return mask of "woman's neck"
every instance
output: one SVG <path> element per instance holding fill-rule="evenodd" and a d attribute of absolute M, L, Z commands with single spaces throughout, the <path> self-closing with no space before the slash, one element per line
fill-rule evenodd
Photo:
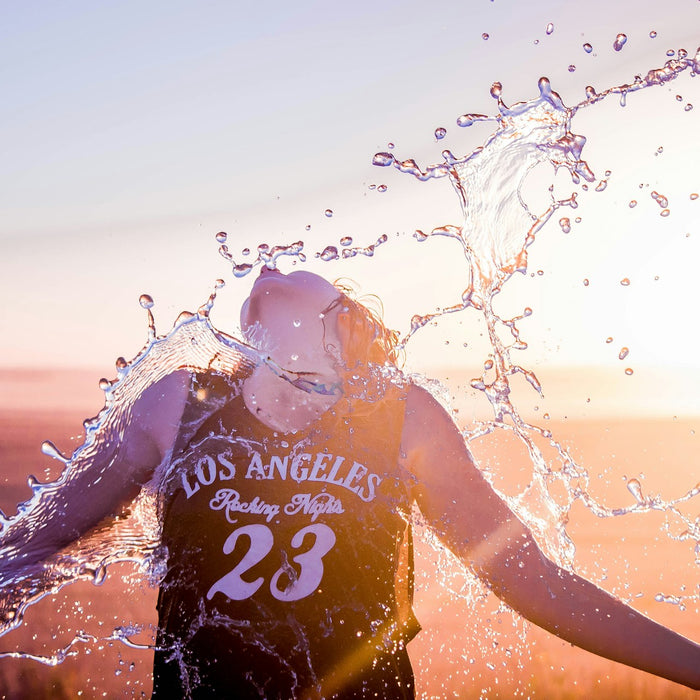
<path fill-rule="evenodd" d="M 295 382 L 278 374 L 264 363 L 257 367 L 245 381 L 242 388 L 243 398 L 246 406 L 253 416 L 272 429 L 282 432 L 296 432 L 305 428 L 318 419 L 336 403 L 342 394 L 339 381 L 319 384 L 319 391 L 314 390 L 314 383 L 305 379 Z"/>

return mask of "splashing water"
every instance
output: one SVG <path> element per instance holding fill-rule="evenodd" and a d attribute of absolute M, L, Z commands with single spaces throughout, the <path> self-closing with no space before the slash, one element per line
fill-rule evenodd
<path fill-rule="evenodd" d="M 528 523 L 549 555 L 562 565 L 573 568 L 575 547 L 566 529 L 571 507 L 579 500 L 598 517 L 609 517 L 654 509 L 666 512 L 677 522 L 682 534 L 669 536 L 692 544 L 696 563 L 700 564 L 700 530 L 697 519 L 682 513 L 677 507 L 698 495 L 697 485 L 672 501 L 663 501 L 660 497 L 638 498 L 640 491 L 630 488 L 637 502 L 630 507 L 610 509 L 595 501 L 588 493 L 588 473 L 574 461 L 566 449 L 554 440 L 550 431 L 524 421 L 510 398 L 512 376 L 521 375 L 542 396 L 542 388 L 535 374 L 512 360 L 512 351 L 527 349 L 516 324 L 532 312 L 528 309 L 515 318 L 501 319 L 494 311 L 493 300 L 514 272 L 526 272 L 528 248 L 541 228 L 560 207 L 577 208 L 577 192 L 561 200 L 555 199 L 550 186 L 550 204 L 542 211 L 532 211 L 523 199 L 523 186 L 529 172 L 541 163 L 550 163 L 555 172 L 562 168 L 568 171 L 574 184 L 595 182 L 595 176 L 581 156 L 586 138 L 572 132 L 571 122 L 579 110 L 592 106 L 609 95 L 618 94 L 624 107 L 627 94 L 670 81 L 685 70 L 700 74 L 700 48 L 693 59 L 683 50 L 661 68 L 636 77 L 635 81 L 597 93 L 589 86 L 586 100 L 570 108 L 565 106 L 546 78 L 539 80 L 539 98 L 507 106 L 502 99 L 502 86 L 495 82 L 490 93 L 498 102 L 497 131 L 479 148 L 464 158 L 456 158 L 448 149 L 441 153 L 445 162 L 421 169 L 413 159 L 399 160 L 391 153 L 376 153 L 372 164 L 382 167 L 392 166 L 421 180 L 448 177 L 460 201 L 463 218 L 462 225 L 441 225 L 428 234 L 417 230 L 415 238 L 422 242 L 433 236 L 445 236 L 457 241 L 467 262 L 469 279 L 460 303 L 412 318 L 411 329 L 401 342 L 405 345 L 414 333 L 438 317 L 471 308 L 483 314 L 492 350 L 483 375 L 470 383 L 487 397 L 495 418 L 464 432 L 470 442 L 501 429 L 514 434 L 525 446 L 534 467 L 532 483 L 517 495 L 504 497 L 524 521 Z M 548 462 L 537 443 L 544 437 L 556 450 L 558 465 Z M 459 126 L 470 126 L 489 117 L 467 114 L 456 119 Z M 651 196 L 667 215 L 668 198 L 654 191 Z M 562 217 L 559 223 L 565 233 L 570 230 L 570 219 Z M 621 34 L 616 38 L 616 50 L 620 50 L 628 38 Z M 511 343 L 504 343 L 498 330 L 505 327 Z M 700 592 L 681 597 L 685 600 L 700 600 Z M 621 361 L 630 353 L 626 347 L 619 352 Z M 606 180 L 601 180 L 595 191 L 604 191 Z M 627 277 L 620 283 L 629 286 Z"/>
<path fill-rule="evenodd" d="M 700 564 L 700 523 L 682 512 L 680 506 L 700 494 L 700 483 L 671 502 L 645 493 L 637 478 L 626 483 L 634 502 L 628 507 L 608 508 L 589 495 L 588 475 L 548 430 L 524 421 L 511 399 L 511 380 L 520 375 L 540 394 L 542 386 L 534 373 L 512 359 L 513 352 L 527 348 L 517 323 L 531 314 L 530 308 L 512 319 L 499 318 L 492 301 L 513 274 L 527 269 L 527 250 L 542 227 L 562 207 L 577 208 L 577 192 L 558 200 L 550 188 L 550 202 L 542 211 L 533 211 L 524 200 L 523 183 L 531 170 L 543 163 L 569 172 L 574 185 L 595 182 L 594 174 L 581 156 L 586 138 L 571 131 L 576 113 L 615 93 L 624 106 L 627 94 L 643 88 L 665 84 L 687 69 L 700 73 L 700 58 L 679 50 L 678 55 L 647 75 L 600 93 L 588 87 L 586 101 L 567 108 L 545 78 L 540 79 L 537 99 L 507 106 L 502 98 L 502 86 L 495 82 L 491 92 L 498 105 L 497 117 L 468 113 L 456 119 L 461 128 L 483 121 L 494 122 L 497 131 L 478 149 L 461 159 L 443 150 L 443 163 L 420 168 L 413 159 L 400 160 L 389 152 L 376 153 L 372 163 L 382 167 L 391 166 L 420 180 L 448 177 L 462 205 L 462 224 L 439 226 L 427 234 L 417 230 L 415 237 L 420 242 L 438 235 L 456 241 L 466 261 L 466 280 L 460 303 L 426 315 L 415 315 L 401 344 L 406 345 L 417 331 L 440 315 L 472 309 L 484 316 L 492 349 L 482 374 L 471 385 L 483 393 L 493 410 L 494 420 L 478 423 L 464 434 L 470 443 L 501 430 L 513 435 L 526 447 L 534 468 L 532 483 L 516 495 L 502 494 L 529 525 L 551 557 L 566 566 L 573 567 L 575 547 L 565 528 L 574 502 L 582 503 L 599 518 L 654 511 L 665 512 L 679 527 L 667 527 L 669 536 L 692 545 L 696 561 Z M 250 347 L 214 329 L 208 318 L 223 280 L 217 281 L 215 291 L 196 314 L 182 313 L 169 333 L 158 337 L 152 311 L 153 299 L 145 294 L 138 300 L 148 315 L 148 345 L 130 362 L 117 359 L 117 380 L 100 382 L 105 392 L 105 407 L 96 418 L 85 423 L 85 442 L 67 459 L 49 441 L 41 449 L 66 465 L 60 479 L 44 485 L 30 477 L 32 496 L 11 519 L 0 515 L 0 561 L 13 554 L 15 544 L 48 522 L 47 499 L 90 469 L 95 455 L 116 442 L 136 398 L 150 385 L 177 369 L 210 370 L 231 374 L 268 360 Z M 155 582 L 159 577 L 159 526 L 155 512 L 156 493 L 150 484 L 138 496 L 128 517 L 75 542 L 41 566 L 17 575 L 0 573 L 0 635 L 20 625 L 27 606 L 72 581 L 86 579 L 100 584 L 109 566 L 118 561 L 133 561 Z M 303 241 L 281 246 L 258 245 L 256 260 L 237 263 L 228 246 L 225 232 L 216 235 L 220 253 L 231 265 L 235 277 L 243 277 L 260 265 L 275 267 L 281 255 L 305 260 Z M 368 246 L 353 247 L 349 235 L 315 253 L 317 259 L 328 261 L 360 255 L 370 256 L 389 239 L 384 235 Z M 70 645 L 39 661 L 59 664 L 79 645 L 93 640 L 79 634 Z M 660 595 L 660 600 L 683 606 L 699 597 L 697 593 Z M 544 457 L 543 441 L 556 449 L 557 463 Z M 114 633 L 113 638 L 128 644 L 132 630 Z M 668 198 L 653 191 L 652 197 L 665 211 Z M 565 215 L 558 220 L 563 231 L 569 232 L 572 221 Z M 434 132 L 439 142 L 447 132 L 442 126 Z M 617 36 L 615 49 L 620 50 L 626 41 Z M 295 377 L 273 367 L 282 376 L 293 381 Z M 630 352 L 623 347 L 620 361 Z"/>

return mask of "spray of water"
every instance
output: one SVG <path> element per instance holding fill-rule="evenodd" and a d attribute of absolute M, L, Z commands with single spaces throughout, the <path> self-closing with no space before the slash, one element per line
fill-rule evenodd
<path fill-rule="evenodd" d="M 493 410 L 493 420 L 479 423 L 464 433 L 471 443 L 500 430 L 513 434 L 526 448 L 533 466 L 533 478 L 524 491 L 503 495 L 533 530 L 551 557 L 565 565 L 573 567 L 575 547 L 565 528 L 573 503 L 581 502 L 598 517 L 611 517 L 654 510 L 665 512 L 674 523 L 666 527 L 670 536 L 693 546 L 695 559 L 700 565 L 700 521 L 687 516 L 680 507 L 700 493 L 700 483 L 671 501 L 643 494 L 640 483 L 632 478 L 627 485 L 635 501 L 631 506 L 612 508 L 598 502 L 589 494 L 587 473 L 548 430 L 524 421 L 510 397 L 513 376 L 523 376 L 537 393 L 542 391 L 536 375 L 513 359 L 514 353 L 527 347 L 516 324 L 532 312 L 527 307 L 517 318 L 501 319 L 493 309 L 494 298 L 513 274 L 527 270 L 527 250 L 542 227 L 559 209 L 577 207 L 577 192 L 558 200 L 550 187 L 550 201 L 543 211 L 532 211 L 523 197 L 523 183 L 532 169 L 543 163 L 569 172 L 574 186 L 595 182 L 595 176 L 581 156 L 586 139 L 572 131 L 572 121 L 579 110 L 590 107 L 610 95 L 618 95 L 623 106 L 629 92 L 669 82 L 685 70 L 700 74 L 700 55 L 691 58 L 682 50 L 662 67 L 632 81 L 599 93 L 588 87 L 585 100 L 572 108 L 565 106 L 546 78 L 540 79 L 537 99 L 508 106 L 503 102 L 501 84 L 495 83 L 491 91 L 499 110 L 495 117 L 467 113 L 456 120 L 462 128 L 483 120 L 493 122 L 497 129 L 484 145 L 461 159 L 443 150 L 443 163 L 420 168 L 413 159 L 400 160 L 389 152 L 374 155 L 375 166 L 392 166 L 419 179 L 449 178 L 461 202 L 463 219 L 460 225 L 444 225 L 414 236 L 419 242 L 440 235 L 455 240 L 465 258 L 466 282 L 459 303 L 430 314 L 414 316 L 403 344 L 438 315 L 471 309 L 483 315 L 492 347 L 483 374 L 471 383 L 485 395 Z M 269 360 L 244 344 L 216 330 L 209 321 L 209 314 L 222 280 L 197 314 L 182 313 L 168 334 L 158 337 L 152 312 L 153 300 L 144 294 L 139 301 L 148 314 L 149 342 L 133 360 L 118 359 L 116 381 L 101 380 L 106 405 L 97 417 L 85 422 L 85 442 L 68 458 L 47 441 L 42 449 L 66 466 L 56 482 L 42 484 L 30 476 L 33 497 L 19 505 L 16 516 L 0 516 L 0 561 L 10 561 L 24 541 L 51 521 L 51 497 L 90 470 L 95 457 L 117 443 L 135 401 L 145 388 L 177 369 L 212 370 L 230 375 Z M 153 484 L 142 489 L 128 515 L 75 542 L 40 565 L 18 572 L 0 569 L 0 635 L 20 625 L 27 606 L 74 580 L 87 579 L 99 584 L 112 562 L 133 561 L 156 582 L 159 577 L 159 528 L 155 505 L 157 497 Z M 221 255 L 230 262 L 235 277 L 242 277 L 261 264 L 274 267 L 281 255 L 305 259 L 303 242 L 277 246 L 259 245 L 255 260 L 237 263 L 228 249 L 226 233 L 216 235 Z M 349 237 L 314 254 L 325 262 L 357 255 L 371 256 L 388 239 L 384 235 L 367 247 L 353 247 Z M 60 663 L 79 644 L 91 642 L 79 634 L 68 646 L 42 661 L 51 664 Z M 660 600 L 684 605 L 699 595 L 660 594 Z M 555 449 L 556 460 L 545 459 L 541 445 L 548 444 Z M 128 643 L 133 629 L 116 632 L 113 638 Z M 271 365 L 282 376 L 294 382 L 299 378 Z M 560 227 L 571 226 L 568 217 L 560 217 Z M 601 178 L 595 189 L 604 189 L 606 180 Z"/>

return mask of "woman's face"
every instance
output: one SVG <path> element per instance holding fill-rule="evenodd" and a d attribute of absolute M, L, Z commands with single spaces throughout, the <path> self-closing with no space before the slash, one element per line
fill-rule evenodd
<path fill-rule="evenodd" d="M 337 374 L 336 369 L 340 359 L 340 347 L 336 331 L 336 309 L 328 310 L 340 296 L 340 292 L 322 277 L 306 271 L 296 271 L 286 275 L 278 271 L 263 267 L 241 309 L 241 329 L 247 341 L 270 356 L 279 366 L 290 371 L 316 375 L 318 382 Z"/>

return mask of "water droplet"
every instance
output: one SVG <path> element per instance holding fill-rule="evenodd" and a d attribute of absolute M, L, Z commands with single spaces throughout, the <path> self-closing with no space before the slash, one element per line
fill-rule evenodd
<path fill-rule="evenodd" d="M 414 239 L 415 239 L 420 242 L 424 242 L 429 236 L 422 231 L 420 230 L 416 230 L 413 235 Z"/>
<path fill-rule="evenodd" d="M 376 189 L 376 184 L 370 184 L 368 187 L 369 190 L 372 191 Z"/>
<path fill-rule="evenodd" d="M 649 34 L 649 37 L 653 39 L 657 37 L 657 33 L 655 30 L 651 30 Z"/>
<path fill-rule="evenodd" d="M 109 380 L 105 378 L 101 378 L 98 383 L 99 388 L 103 391 L 107 391 L 111 388 L 112 384 Z"/>
<path fill-rule="evenodd" d="M 342 237 L 339 242 L 341 246 L 347 246 L 351 245 L 353 241 L 352 237 L 348 236 Z"/>
<path fill-rule="evenodd" d="M 232 271 L 235 278 L 241 278 L 245 276 L 250 273 L 253 268 L 253 265 L 247 263 L 243 263 L 234 266 Z"/>
<path fill-rule="evenodd" d="M 629 278 L 626 277 L 620 280 L 620 284 L 623 286 L 628 286 L 630 285 L 630 281 Z"/>
<path fill-rule="evenodd" d="M 546 25 L 545 29 L 546 35 L 550 35 L 553 33 L 554 29 L 554 25 L 551 21 Z"/>
<path fill-rule="evenodd" d="M 655 153 L 656 157 L 657 156 L 662 154 L 664 150 L 663 146 L 659 146 L 661 147 L 658 147 Z"/>
<path fill-rule="evenodd" d="M 615 51 L 621 51 L 627 41 L 627 36 L 623 33 L 619 33 L 616 37 L 613 43 L 613 47 Z"/>
<path fill-rule="evenodd" d="M 670 209 L 666 208 L 660 212 L 660 216 L 663 217 L 668 217 L 670 214 Z"/>
<path fill-rule="evenodd" d="M 653 190 L 650 195 L 658 204 L 662 208 L 668 207 L 668 198 L 663 195 Z"/>
<path fill-rule="evenodd" d="M 222 244 L 226 242 L 227 238 L 227 233 L 222 231 L 215 234 L 215 238 L 218 243 Z"/>
<path fill-rule="evenodd" d="M 334 246 L 328 245 L 321 253 L 317 253 L 317 257 L 324 261 L 329 261 L 338 259 L 339 256 L 337 248 Z"/>
<path fill-rule="evenodd" d="M 128 363 L 124 357 L 121 356 L 116 359 L 115 364 L 117 370 L 121 370 L 125 369 L 128 365 Z"/>
<path fill-rule="evenodd" d="M 675 55 L 675 51 L 671 49 L 670 49 L 666 51 L 666 56 L 671 57 Z"/>
<path fill-rule="evenodd" d="M 51 441 L 47 440 L 41 443 L 41 449 L 42 453 L 50 457 L 58 460 L 62 462 L 67 463 L 69 459 L 65 457 Z"/>
<path fill-rule="evenodd" d="M 544 271 L 540 269 L 539 271 L 538 269 L 536 274 L 539 276 L 543 276 L 544 275 Z"/>
<path fill-rule="evenodd" d="M 628 377 L 629 376 L 633 375 L 634 371 L 632 370 L 634 369 L 628 368 L 625 369 L 625 373 Z"/>
<path fill-rule="evenodd" d="M 383 193 L 384 192 L 388 189 L 388 186 L 385 184 L 381 184 L 377 186 L 377 192 Z"/>
<path fill-rule="evenodd" d="M 580 216 L 577 216 L 574 220 L 577 224 L 581 223 L 581 219 L 582 220 Z"/>
<path fill-rule="evenodd" d="M 482 39 L 484 40 L 488 40 L 489 38 L 489 34 L 487 33 L 482 33 Z"/>
<path fill-rule="evenodd" d="M 566 234 L 570 233 L 571 229 L 570 220 L 569 218 L 564 217 L 559 220 L 559 224 L 562 231 Z"/>
<path fill-rule="evenodd" d="M 577 67 L 573 64 L 570 64 L 568 67 L 568 71 L 571 73 L 575 72 L 576 68 Z"/>
<path fill-rule="evenodd" d="M 585 91 L 586 96 L 589 100 L 597 94 L 594 88 L 595 87 L 588 85 L 590 86 L 586 86 Z"/>
<path fill-rule="evenodd" d="M 629 348 L 625 346 L 621 348 L 617 357 L 621 360 L 623 360 L 628 356 L 629 352 Z"/>
<path fill-rule="evenodd" d="M 640 504 L 644 502 L 644 498 L 642 492 L 642 488 L 640 483 L 637 479 L 629 479 L 626 485 L 629 491 Z"/>
<path fill-rule="evenodd" d="M 691 103 L 687 103 L 683 110 L 687 112 L 692 110 L 693 109 L 693 105 Z"/>
<path fill-rule="evenodd" d="M 490 93 L 493 98 L 499 99 L 502 93 L 502 84 L 496 80 L 492 85 L 490 89 Z"/>
<path fill-rule="evenodd" d="M 139 303 L 142 308 L 147 309 L 151 309 L 154 305 L 154 300 L 150 295 L 146 294 L 142 294 L 139 298 Z"/>
<path fill-rule="evenodd" d="M 590 283 L 588 278 L 584 278 L 583 283 L 584 286 L 588 287 Z"/>
<path fill-rule="evenodd" d="M 681 95 L 677 94 L 676 96 L 676 100 L 680 102 L 681 100 L 682 102 L 683 98 Z"/>
<path fill-rule="evenodd" d="M 630 199 L 629 206 L 631 208 L 633 208 L 637 206 L 637 200 L 633 199 L 631 201 Z"/>
<path fill-rule="evenodd" d="M 440 140 L 444 138 L 446 136 L 447 130 L 443 127 L 439 127 L 437 128 L 436 128 L 434 133 L 436 140 Z"/>
<path fill-rule="evenodd" d="M 242 251 L 242 255 L 245 256 L 246 256 L 250 255 L 250 251 L 251 252 L 249 248 L 244 248 Z"/>
<path fill-rule="evenodd" d="M 605 190 L 607 186 L 607 180 L 603 179 L 598 182 L 598 183 L 595 188 L 595 192 L 600 192 Z"/>
<path fill-rule="evenodd" d="M 372 164 L 376 166 L 384 167 L 392 165 L 394 161 L 394 158 L 392 154 L 384 152 L 374 154 L 372 161 Z"/>
<path fill-rule="evenodd" d="M 296 319 L 294 320 L 293 321 L 293 325 L 295 328 L 299 328 L 301 325 L 301 320 Z"/>
<path fill-rule="evenodd" d="M 393 142 L 389 142 L 387 145 L 387 148 L 390 150 L 394 149 L 395 145 Z"/>
<path fill-rule="evenodd" d="M 700 195 L 697 193 L 691 193 L 690 196 L 690 200 L 694 201 L 698 199 Z"/>
<path fill-rule="evenodd" d="M 589 43 L 584 43 L 583 46 L 583 48 L 585 52 L 590 54 L 592 52 L 593 48 L 591 44 Z"/>
<path fill-rule="evenodd" d="M 612 343 L 613 341 L 613 337 L 607 337 L 605 342 L 608 344 Z"/>
<path fill-rule="evenodd" d="M 333 210 L 329 209 L 324 210 L 324 214 L 327 218 L 331 218 L 333 215 Z"/>

